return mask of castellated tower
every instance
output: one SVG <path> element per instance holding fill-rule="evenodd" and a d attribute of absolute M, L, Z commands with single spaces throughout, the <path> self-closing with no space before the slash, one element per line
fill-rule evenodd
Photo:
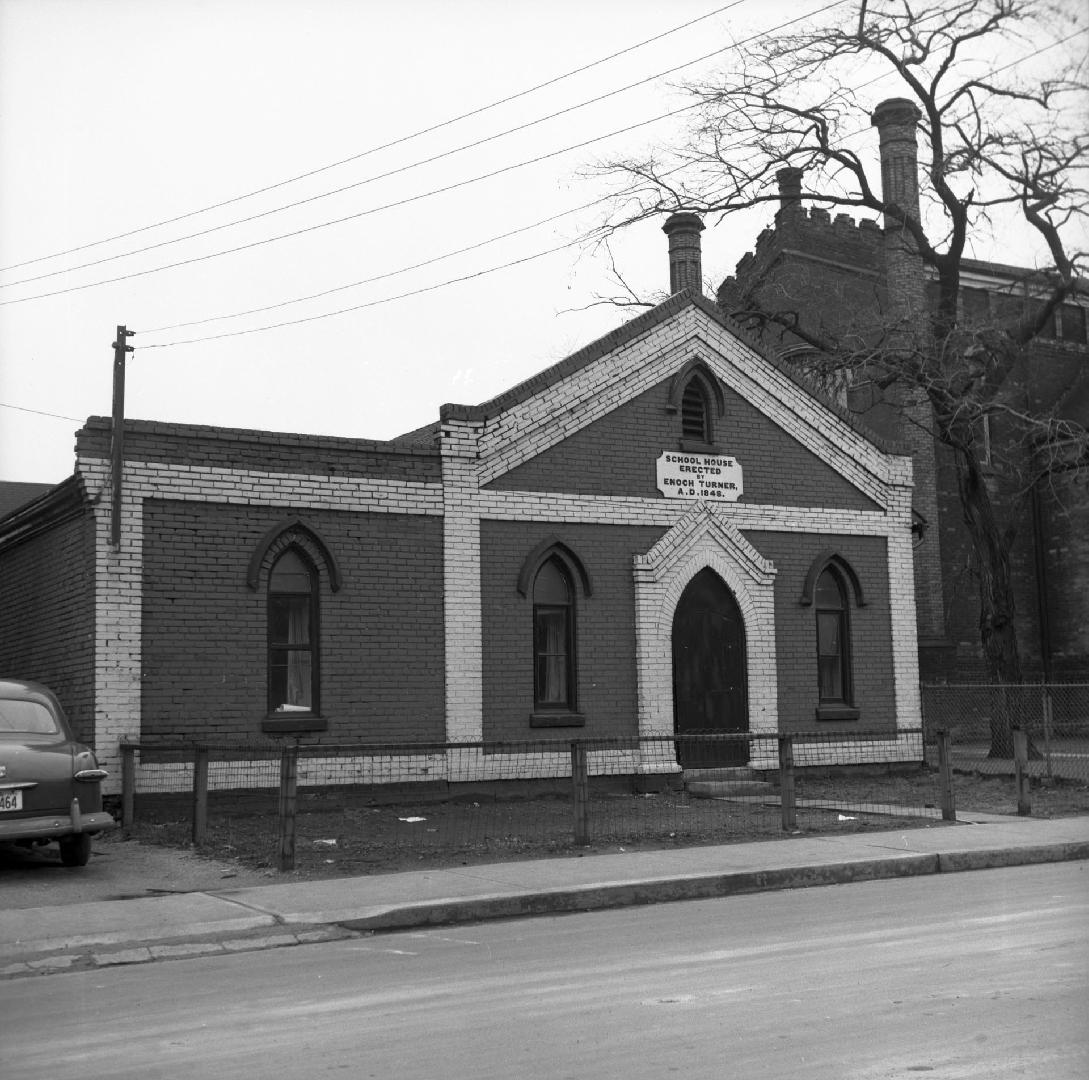
<path fill-rule="evenodd" d="M 855 221 L 848 213 L 833 215 L 803 196 L 804 175 L 793 167 L 778 171 L 779 207 L 773 227 L 760 233 L 753 252 L 745 256 L 716 292 L 719 306 L 727 316 L 755 309 L 796 313 L 801 325 L 818 335 L 832 337 L 852 349 L 874 344 L 874 334 L 892 330 L 892 347 L 912 348 L 914 332 L 926 325 L 927 296 L 925 271 L 912 235 L 890 214 L 882 225 L 872 220 Z M 925 395 L 906 400 L 881 389 L 856 372 L 849 385 L 837 387 L 842 400 L 874 431 L 905 446 L 913 455 L 915 484 L 914 504 L 922 536 L 916 547 L 915 584 L 921 658 L 948 653 L 945 630 L 935 444 Z M 872 119 L 880 138 L 884 200 L 918 220 L 919 202 L 917 144 L 918 109 L 907 99 L 890 99 L 875 108 Z M 801 337 L 771 328 L 764 333 L 769 344 L 802 365 L 813 350 Z"/>

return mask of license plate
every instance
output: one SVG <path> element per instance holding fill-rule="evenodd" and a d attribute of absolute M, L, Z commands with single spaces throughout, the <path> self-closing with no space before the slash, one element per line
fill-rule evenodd
<path fill-rule="evenodd" d="M 22 792 L 19 790 L 0 790 L 0 812 L 9 811 L 18 811 L 22 809 Z"/>

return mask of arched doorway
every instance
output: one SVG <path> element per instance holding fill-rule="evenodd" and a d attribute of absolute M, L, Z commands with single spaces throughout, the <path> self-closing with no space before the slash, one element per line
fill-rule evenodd
<path fill-rule="evenodd" d="M 737 603 L 730 589 L 714 571 L 706 568 L 695 575 L 685 589 L 674 612 L 672 636 L 675 733 L 741 733 L 749 730 L 746 684 L 746 656 L 744 623 Z M 677 744 L 678 763 L 683 767 L 696 768 L 746 764 L 750 758 L 747 741 L 700 742 L 681 738 Z"/>

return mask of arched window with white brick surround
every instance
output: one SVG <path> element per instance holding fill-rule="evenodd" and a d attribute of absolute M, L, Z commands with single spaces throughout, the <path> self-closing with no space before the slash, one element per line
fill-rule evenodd
<path fill-rule="evenodd" d="M 589 598 L 593 591 L 589 575 L 582 561 L 572 548 L 557 537 L 552 536 L 538 544 L 527 556 L 522 565 L 517 583 L 519 593 L 530 601 L 532 623 L 533 677 L 533 709 L 530 719 L 531 727 L 583 726 L 586 720 L 578 709 L 578 607 L 580 598 Z"/>
<path fill-rule="evenodd" d="M 248 588 L 264 595 L 267 668 L 265 713 L 261 730 L 282 733 L 324 730 L 327 723 L 320 712 L 320 600 L 323 587 L 334 594 L 342 587 L 342 576 L 337 560 L 318 532 L 298 516 L 274 524 L 253 548 L 246 576 Z"/>
<path fill-rule="evenodd" d="M 865 605 L 861 583 L 851 564 L 837 552 L 829 549 L 821 552 L 811 565 L 803 589 L 801 603 L 814 609 L 814 639 L 817 665 L 816 682 L 816 719 L 821 720 L 857 720 L 860 714 L 854 694 L 854 677 L 852 665 L 852 636 L 850 611 L 853 599 L 855 606 L 861 607 Z"/>

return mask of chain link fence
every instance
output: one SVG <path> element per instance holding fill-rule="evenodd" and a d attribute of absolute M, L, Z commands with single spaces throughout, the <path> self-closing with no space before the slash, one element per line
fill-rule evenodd
<path fill-rule="evenodd" d="M 1004 685 L 968 684 L 954 685 L 922 685 L 921 690 L 924 729 L 927 735 L 928 761 L 936 761 L 935 733 L 941 730 L 949 732 L 953 765 L 959 771 L 993 775 L 1015 776 L 1018 766 L 1014 734 L 1021 731 L 1027 738 L 1023 768 L 1026 775 L 1034 779 L 1089 782 L 1089 683 Z"/>
<path fill-rule="evenodd" d="M 389 871 L 440 862 L 445 864 L 563 853 L 589 845 L 604 849 L 713 843 L 779 837 L 797 832 L 844 831 L 912 820 L 918 824 L 954 819 L 951 775 L 925 765 L 923 731 L 777 735 L 667 734 L 631 738 L 511 743 L 422 743 L 329 746 L 282 739 L 237 743 L 122 743 L 122 815 L 125 828 L 143 838 L 195 844 L 280 869 L 334 864 L 357 873 Z"/>

